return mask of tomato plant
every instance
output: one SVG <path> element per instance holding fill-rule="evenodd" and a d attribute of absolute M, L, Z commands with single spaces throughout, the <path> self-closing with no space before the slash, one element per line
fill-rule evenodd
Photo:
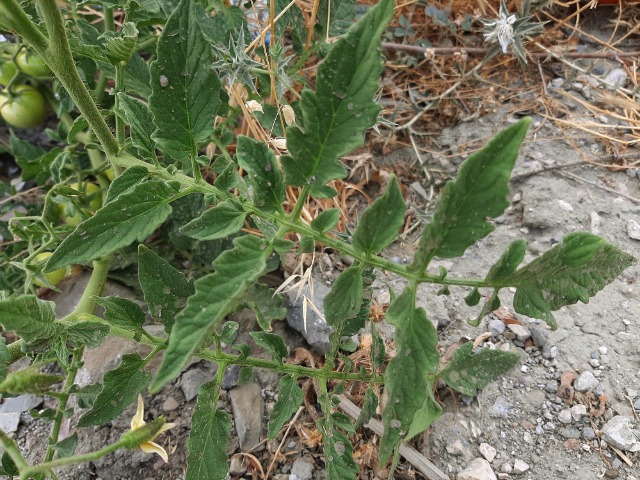
<path fill-rule="evenodd" d="M 13 61 L 9 60 L 0 64 L 0 85 L 7 86 L 14 77 L 17 71 L 16 65 Z"/>
<path fill-rule="evenodd" d="M 72 226 L 77 226 L 88 216 L 93 215 L 102 205 L 101 189 L 97 184 L 89 182 L 83 182 L 81 187 L 76 181 L 68 186 L 73 189 L 82 193 L 78 198 L 81 210 L 81 211 L 76 210 L 73 215 L 69 215 L 62 211 L 62 218 L 65 223 Z"/>
<path fill-rule="evenodd" d="M 18 85 L 12 93 L 0 93 L 0 114 L 7 124 L 16 128 L 32 128 L 42 123 L 44 119 L 46 111 L 46 107 L 44 98 L 40 92 L 32 86 L 26 85 Z"/>

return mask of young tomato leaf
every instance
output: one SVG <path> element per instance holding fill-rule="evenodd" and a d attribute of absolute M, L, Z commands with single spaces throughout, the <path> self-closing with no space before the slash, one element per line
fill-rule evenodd
<path fill-rule="evenodd" d="M 267 212 L 282 211 L 282 205 L 285 195 L 285 187 L 281 172 L 273 152 L 265 143 L 240 135 L 237 140 L 237 158 L 239 166 L 247 171 L 247 179 L 253 190 L 253 199 L 255 206 Z"/>
<path fill-rule="evenodd" d="M 176 314 L 186 306 L 187 298 L 193 294 L 195 290 L 193 284 L 184 275 L 155 253 L 144 245 L 138 245 L 138 276 L 145 300 L 153 317 L 164 325 L 166 333 L 170 333 Z"/>
<path fill-rule="evenodd" d="M 211 334 L 217 325 L 241 301 L 250 285 L 263 273 L 270 252 L 256 236 L 243 236 L 235 239 L 233 248 L 222 253 L 214 262 L 214 272 L 195 281 L 195 294 L 190 297 L 186 307 L 176 316 L 162 364 L 152 385 L 151 392 L 156 392 L 165 384 L 179 374 L 203 340 Z"/>
<path fill-rule="evenodd" d="M 512 352 L 507 352 L 497 349 L 491 350 L 487 348 L 482 349 L 477 353 L 473 353 L 473 342 L 467 342 L 455 351 L 450 362 L 438 375 L 444 379 L 450 387 L 465 395 L 474 396 L 489 383 L 503 374 L 516 365 L 519 360 L 519 355 Z"/>
<path fill-rule="evenodd" d="M 3 327 L 5 331 L 9 331 L 13 332 L 23 340 L 27 346 L 32 347 L 42 342 L 49 341 L 62 334 L 65 328 L 55 321 L 55 305 L 53 302 L 41 300 L 33 295 L 23 295 L 25 296 L 14 297 L 0 301 L 0 323 Z"/>
<path fill-rule="evenodd" d="M 508 205 L 508 182 L 517 157 L 519 147 L 524 139 L 531 120 L 526 118 L 498 133 L 487 145 L 464 161 L 459 170 L 456 180 L 448 183 L 443 190 L 438 202 L 432 219 L 423 232 L 413 265 L 418 268 L 423 268 L 424 263 L 433 256 L 448 258 L 461 256 L 468 247 L 494 230 L 494 225 L 486 220 L 501 215 Z"/>
<path fill-rule="evenodd" d="M 427 390 L 422 407 L 415 413 L 414 418 L 405 436 L 404 440 L 407 441 L 426 430 L 440 415 L 442 411 L 442 408 L 434 398 L 433 388 L 429 387 Z"/>
<path fill-rule="evenodd" d="M 271 321 L 284 319 L 287 313 L 287 309 L 282 306 L 282 295 L 274 295 L 274 290 L 263 284 L 259 283 L 254 283 L 249 288 L 242 302 L 239 306 L 249 308 L 255 312 L 259 326 L 263 331 L 271 331 Z"/>
<path fill-rule="evenodd" d="M 275 438 L 279 431 L 298 409 L 304 400 L 304 396 L 303 392 L 297 384 L 297 378 L 288 375 L 281 378 L 280 383 L 280 387 L 277 400 L 272 411 L 268 426 L 268 435 L 270 439 Z"/>
<path fill-rule="evenodd" d="M 96 212 L 96 214 L 78 226 L 74 232 L 62 242 L 48 261 L 46 271 L 52 271 L 70 264 L 88 262 L 98 257 L 111 253 L 136 241 L 141 241 L 148 237 L 172 212 L 169 204 L 176 192 L 173 188 L 161 181 L 149 181 L 137 185 L 130 191 L 122 194 Z"/>
<path fill-rule="evenodd" d="M 381 440 L 379 462 L 383 466 L 399 445 L 403 437 L 413 425 L 428 426 L 428 418 L 434 419 L 437 413 L 430 410 L 424 410 L 425 402 L 433 383 L 427 378 L 438 370 L 439 356 L 437 348 L 437 336 L 434 326 L 427 318 L 424 309 L 414 307 L 414 292 L 408 287 L 391 303 L 386 316 L 386 321 L 396 327 L 396 342 L 397 354 L 390 362 L 385 373 L 385 386 L 388 398 L 383 414 L 383 420 L 385 433 Z"/>
<path fill-rule="evenodd" d="M 311 227 L 316 231 L 321 233 L 325 233 L 331 230 L 338 222 L 340 218 L 341 214 L 340 209 L 336 208 L 331 208 L 322 212 L 315 218 L 311 222 Z"/>
<path fill-rule="evenodd" d="M 489 284 L 502 281 L 512 275 L 523 260 L 526 252 L 526 240 L 522 239 L 518 239 L 509 244 L 506 251 L 501 256 L 497 262 L 491 268 L 486 277 L 486 282 Z"/>
<path fill-rule="evenodd" d="M 315 93 L 305 89 L 302 94 L 301 107 L 303 114 L 303 127 L 292 126 L 287 129 L 287 146 L 292 155 L 281 158 L 287 184 L 296 186 L 309 185 L 320 188 L 324 187 L 331 180 L 346 176 L 346 171 L 339 161 L 340 157 L 362 144 L 364 132 L 376 122 L 380 107 L 373 99 L 378 86 L 378 79 L 383 69 L 379 49 L 381 35 L 387 23 L 392 18 L 394 2 L 390 0 L 383 0 L 368 11 L 366 15 L 355 24 L 349 32 L 335 43 L 328 55 L 318 68 Z"/>
<path fill-rule="evenodd" d="M 362 409 L 360 413 L 356 422 L 356 428 L 366 424 L 375 415 L 378 404 L 378 398 L 372 385 L 366 391 L 364 397 Z"/>
<path fill-rule="evenodd" d="M 142 326 L 146 320 L 146 315 L 140 306 L 136 303 L 127 299 L 115 296 L 99 297 L 95 301 L 105 309 L 104 318 L 109 324 L 122 327 L 133 332 L 137 335 L 142 334 Z"/>
<path fill-rule="evenodd" d="M 130 192 L 133 188 L 147 180 L 149 176 L 149 172 L 145 167 L 139 166 L 135 166 L 127 169 L 119 176 L 113 180 L 108 189 L 105 204 L 109 203 L 122 194 L 126 192 Z"/>
<path fill-rule="evenodd" d="M 388 183 L 387 188 L 383 195 L 374 201 L 372 205 L 363 212 L 358 223 L 358 227 L 353 236 L 353 245 L 355 249 L 367 255 L 380 252 L 395 240 L 400 229 L 404 223 L 404 216 L 406 208 L 396 176 L 392 175 Z"/>
<path fill-rule="evenodd" d="M 516 287 L 513 303 L 516 312 L 542 319 L 555 330 L 557 325 L 551 312 L 563 306 L 581 302 L 588 303 L 589 299 L 613 280 L 628 267 L 635 264 L 635 258 L 599 236 L 584 232 L 575 232 L 564 237 L 561 242 L 530 263 L 519 269 L 511 276 L 502 281 Z"/>
<path fill-rule="evenodd" d="M 227 412 L 217 409 L 217 402 L 219 386 L 213 381 L 203 384 L 199 389 L 197 404 L 192 419 L 192 426 L 187 445 L 189 454 L 185 480 L 222 480 L 226 478 L 228 469 L 227 462 L 227 449 L 231 436 L 231 418 Z"/>
<path fill-rule="evenodd" d="M 6 378 L 8 371 L 8 366 L 11 359 L 11 354 L 8 349 L 6 344 L 6 340 L 4 336 L 0 336 L 0 383 Z"/>
<path fill-rule="evenodd" d="M 158 41 L 156 61 L 151 65 L 152 93 L 150 100 L 150 108 L 155 120 L 156 130 L 152 137 L 169 156 L 178 160 L 186 160 L 196 157 L 198 148 L 206 142 L 214 130 L 214 117 L 220 104 L 220 94 L 221 84 L 212 68 L 213 59 L 210 45 L 203 35 L 203 24 L 209 20 L 209 16 L 200 3 L 192 0 L 181 0 L 164 27 Z"/>
<path fill-rule="evenodd" d="M 361 270 L 359 266 L 354 265 L 348 268 L 341 273 L 336 280 L 329 293 L 325 298 L 324 303 L 325 316 L 328 325 L 336 327 L 343 324 L 347 319 L 355 317 L 360 311 L 360 307 L 362 302 L 363 282 Z"/>
<path fill-rule="evenodd" d="M 181 233 L 191 238 L 199 240 L 213 240 L 226 238 L 233 234 L 237 233 L 244 225 L 246 214 L 241 207 L 236 201 L 230 199 L 222 202 L 211 208 L 204 211 L 201 215 L 180 228 Z"/>
<path fill-rule="evenodd" d="M 87 320 L 79 321 L 75 322 L 66 328 L 66 332 L 67 340 L 77 346 L 83 345 L 90 349 L 98 347 L 110 332 L 110 327 L 95 316 L 86 314 Z M 95 318 L 95 320 L 90 320 L 90 318 Z"/>
<path fill-rule="evenodd" d="M 318 420 L 318 427 L 323 436 L 323 451 L 326 462 L 326 475 L 327 480 L 353 480 L 359 472 L 359 469 L 353 458 L 353 450 L 351 442 L 348 436 L 344 433 L 336 428 L 333 421 L 333 417 L 329 416 Z"/>
<path fill-rule="evenodd" d="M 288 356 L 288 350 L 283 338 L 276 334 L 265 332 L 250 332 L 250 335 L 257 344 L 262 347 L 270 353 L 274 361 L 282 364 L 282 358 Z"/>
<path fill-rule="evenodd" d="M 118 108 L 115 113 L 127 123 L 130 127 L 132 145 L 138 150 L 141 157 L 149 159 L 155 157 L 155 143 L 151 137 L 155 129 L 153 118 L 148 106 L 136 99 L 122 92 L 117 93 L 118 104 Z"/>
<path fill-rule="evenodd" d="M 82 427 L 102 425 L 116 418 L 136 399 L 138 394 L 147 387 L 151 378 L 150 374 L 144 370 L 144 361 L 138 353 L 124 355 L 119 366 L 115 369 L 105 374 L 103 386 L 101 391 L 96 398 L 90 410 L 84 413 L 78 422 L 78 426 Z"/>

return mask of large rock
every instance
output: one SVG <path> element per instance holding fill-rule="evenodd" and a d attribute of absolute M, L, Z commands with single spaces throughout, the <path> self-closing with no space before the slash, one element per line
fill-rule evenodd
<path fill-rule="evenodd" d="M 264 408 L 260 385 L 255 383 L 240 385 L 230 390 L 229 394 L 233 411 L 233 414 L 240 447 L 242 451 L 247 451 L 259 444 L 262 438 L 262 432 L 263 410 Z"/>
<path fill-rule="evenodd" d="M 488 461 L 483 458 L 474 458 L 458 476 L 458 480 L 498 480 Z"/>
<path fill-rule="evenodd" d="M 620 415 L 617 415 L 606 423 L 601 430 L 601 438 L 611 445 L 625 451 L 636 451 L 640 450 L 640 444 L 633 431 L 631 425 L 631 419 Z"/>
<path fill-rule="evenodd" d="M 297 288 L 287 292 L 287 296 L 289 303 L 288 313 L 286 318 L 289 325 L 296 330 L 301 333 L 309 344 L 321 353 L 325 353 L 329 347 L 329 336 L 332 330 L 323 318 L 316 313 L 313 308 L 308 305 L 309 301 L 313 303 L 317 310 L 324 313 L 324 299 L 330 291 L 330 287 L 326 286 L 320 278 L 313 277 L 313 295 L 307 285 L 299 293 Z M 304 299 L 306 295 L 307 299 L 306 306 Z M 305 319 L 305 306 L 306 308 L 306 322 Z"/>

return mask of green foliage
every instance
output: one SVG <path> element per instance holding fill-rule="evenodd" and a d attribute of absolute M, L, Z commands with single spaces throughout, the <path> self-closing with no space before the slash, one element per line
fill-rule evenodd
<path fill-rule="evenodd" d="M 227 476 L 227 445 L 231 437 L 231 419 L 228 413 L 217 409 L 217 400 L 219 392 L 219 386 L 214 382 L 209 382 L 202 385 L 199 390 L 196 408 L 192 418 L 192 427 L 187 445 L 189 453 L 186 480 L 202 480 L 206 479 L 221 480 Z"/>
<path fill-rule="evenodd" d="M 39 416 L 54 423 L 44 464 L 31 465 L 3 438 L 2 472 L 33 478 L 52 476 L 48 464 L 56 456 L 69 464 L 95 459 L 120 447 L 135 448 L 169 428 L 162 416 L 126 434 L 105 449 L 76 456 L 77 435 L 61 442 L 58 434 L 71 397 L 84 411 L 77 428 L 105 425 L 123 413 L 145 388 L 157 394 L 195 358 L 214 363 L 218 378 L 201 386 L 188 443 L 187 480 L 226 479 L 232 418 L 218 407 L 222 378 L 227 367 L 240 368 L 240 382 L 252 380 L 256 367 L 283 373 L 277 401 L 269 419 L 268 436 L 273 440 L 305 400 L 297 380 L 311 377 L 316 382 L 327 479 L 352 480 L 361 473 L 353 458 L 352 433 L 375 415 L 381 393 L 387 398 L 382 415 L 385 430 L 379 444 L 380 465 L 397 461 L 400 443 L 426 430 L 443 410 L 433 394 L 439 378 L 461 393 L 472 396 L 519 361 L 516 354 L 464 344 L 441 368 L 436 332 L 425 311 L 415 305 L 421 283 L 439 284 L 441 294 L 450 294 L 450 286 L 465 286 L 469 306 L 482 305 L 476 322 L 500 304 L 500 290 L 515 288 L 514 310 L 556 326 L 552 312 L 565 305 L 586 302 L 636 260 L 600 237 L 581 232 L 568 235 L 560 243 L 524 266 L 525 240 L 514 240 L 482 279 L 461 278 L 441 267 L 438 274 L 428 273 L 431 259 L 456 257 L 495 228 L 492 221 L 508 207 L 508 181 L 531 120 L 524 119 L 505 129 L 462 164 L 456 179 L 445 186 L 430 222 L 425 226 L 413 263 L 404 266 L 380 254 L 399 236 L 406 209 L 401 183 L 392 175 L 383 194 L 362 212 L 354 230 L 339 231 L 349 219 L 333 200 L 335 183 L 348 174 L 340 158 L 363 143 L 367 130 L 379 120 L 380 107 L 374 99 L 383 67 L 379 46 L 395 7 L 391 0 L 381 0 L 353 25 L 355 1 L 320 2 L 317 25 L 311 27 L 311 49 L 305 49 L 307 26 L 297 4 L 283 15 L 268 46 L 248 47 L 249 29 L 242 9 L 217 0 L 206 5 L 196 0 L 97 1 L 104 15 L 124 11 L 126 22 L 116 28 L 110 19 L 95 27 L 83 15 L 63 17 L 53 2 L 40 2 L 23 15 L 0 15 L 3 21 L 48 62 L 57 80 L 31 79 L 49 98 L 62 123 L 47 133 L 58 145 L 48 150 L 11 135 L 8 149 L 21 168 L 21 181 L 35 181 L 44 195 L 44 205 L 23 205 L 28 211 L 0 224 L 0 236 L 17 240 L 2 245 L 0 265 L 0 325 L 20 339 L 9 347 L 0 337 L 0 391 L 48 393 L 59 405 Z M 288 363 L 289 346 L 272 323 L 287 316 L 282 297 L 274 293 L 271 272 L 292 255 L 327 248 L 349 261 L 324 299 L 324 316 L 332 331 L 323 366 L 317 368 Z M 37 256 L 53 251 L 45 271 L 92 263 L 91 279 L 75 310 L 60 319 L 53 303 L 38 298 L 31 280 L 42 273 Z M 84 349 L 98 347 L 107 335 L 120 336 L 148 347 L 149 355 L 129 354 L 98 384 L 77 387 Z M 405 279 L 403 292 L 389 291 L 392 301 L 384 319 L 395 328 L 396 355 L 390 360 L 371 315 L 374 276 L 391 273 Z M 366 386 L 361 416 L 355 422 L 335 408 L 351 381 Z M 272 358 L 252 357 L 252 348 L 243 342 L 246 327 L 227 317 L 245 307 L 254 311 L 259 329 L 248 334 Z M 144 297 L 148 311 L 129 299 L 102 295 L 108 274 L 126 282 Z M 367 327 L 371 334 L 369 371 L 345 355 L 360 348 L 350 337 Z M 98 184 L 103 206 L 86 207 L 73 184 Z M 28 367 L 8 374 L 7 364 L 26 353 L 34 358 Z M 427 6 L 427 14 L 440 25 L 456 29 L 446 13 Z M 322 56 L 313 82 L 305 77 L 307 57 Z M 76 228 L 58 223 L 61 212 L 87 218 Z M 165 333 L 155 336 L 142 327 L 150 320 L 163 324 Z M 153 382 L 147 364 L 160 353 L 163 359 Z M 13 185 L 0 184 L 0 195 L 21 198 Z M 43 373 L 44 365 L 55 362 L 65 376 Z M 283 136 L 289 153 L 265 141 Z M 291 277 L 290 289 L 303 288 L 307 277 Z M 21 2 L 6 0 L 1 7 L 21 11 Z M 69 39 L 51 33 L 64 23 Z M 316 85 L 299 94 L 293 82 Z M 402 35 L 409 35 L 411 24 L 401 17 Z M 296 113 L 295 123 L 285 114 L 290 106 Z M 276 0 L 277 13 L 290 3 Z M 283 46 L 286 31 L 294 49 Z M 5 204 L 0 213 L 21 210 Z M 326 35 L 337 36 L 336 41 L 324 43 Z"/>

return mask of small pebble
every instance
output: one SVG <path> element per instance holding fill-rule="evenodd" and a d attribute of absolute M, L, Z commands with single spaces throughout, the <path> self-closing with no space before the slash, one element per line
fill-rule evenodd
<path fill-rule="evenodd" d="M 579 392 L 583 393 L 592 390 L 596 389 L 599 384 L 598 378 L 597 380 L 591 371 L 583 371 L 574 382 L 574 389 Z"/>
<path fill-rule="evenodd" d="M 493 461 L 495 457 L 497 452 L 495 448 L 490 445 L 486 443 L 481 443 L 478 448 L 478 449 L 480 453 L 488 462 L 492 462 Z"/>
<path fill-rule="evenodd" d="M 531 337 L 531 333 L 529 329 L 522 325 L 514 324 L 509 324 L 507 327 L 516 337 L 519 340 L 523 342 Z"/>
<path fill-rule="evenodd" d="M 583 438 L 586 440 L 591 441 L 595 439 L 596 437 L 595 431 L 590 427 L 584 427 L 582 433 Z"/>
<path fill-rule="evenodd" d="M 498 336 L 503 334 L 505 330 L 506 326 L 505 325 L 502 321 L 496 319 L 489 321 L 488 328 L 489 332 L 491 332 L 492 337 L 498 337 Z"/>
<path fill-rule="evenodd" d="M 168 397 L 164 402 L 161 408 L 165 411 L 173 411 L 177 409 L 179 407 L 180 403 L 173 397 Z"/>
<path fill-rule="evenodd" d="M 572 422 L 572 415 L 570 410 L 568 409 L 564 409 L 559 412 L 558 416 L 558 420 L 564 424 L 568 424 Z"/>
<path fill-rule="evenodd" d="M 555 359 L 557 355 L 557 348 L 558 347 L 554 346 L 545 345 L 542 350 L 542 357 L 548 360 Z"/>
<path fill-rule="evenodd" d="M 572 418 L 577 421 L 587 414 L 587 410 L 585 405 L 581 404 L 577 404 L 577 405 L 572 406 L 570 410 Z"/>
<path fill-rule="evenodd" d="M 580 433 L 577 429 L 573 428 L 562 428 L 559 433 L 562 437 L 569 439 L 576 439 L 580 438 Z"/>
<path fill-rule="evenodd" d="M 608 352 L 608 348 L 605 346 L 600 346 L 598 349 L 599 353 L 602 355 L 606 355 Z"/>
<path fill-rule="evenodd" d="M 530 466 L 525 462 L 523 460 L 517 459 L 514 462 L 513 469 L 513 473 L 516 474 L 522 474 L 529 470 Z"/>

